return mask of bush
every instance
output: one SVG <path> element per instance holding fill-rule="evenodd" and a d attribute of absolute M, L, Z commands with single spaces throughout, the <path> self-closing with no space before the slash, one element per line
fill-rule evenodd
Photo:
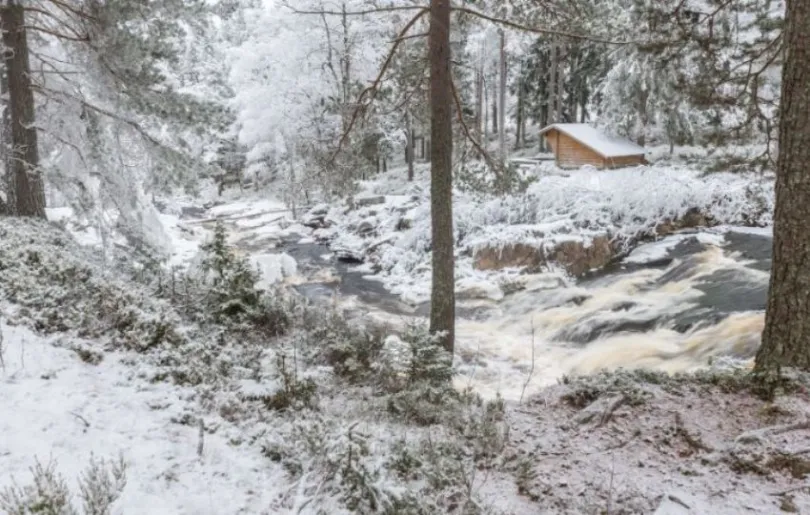
<path fill-rule="evenodd" d="M 34 514 L 53 515 L 110 515 L 112 506 L 119 497 L 126 485 L 126 465 L 122 457 L 113 462 L 98 460 L 91 456 L 89 466 L 79 479 L 79 497 L 82 507 L 81 511 L 76 510 L 71 503 L 71 494 L 65 480 L 56 470 L 56 465 L 52 462 L 44 466 L 37 460 L 31 471 L 33 476 L 32 483 L 21 487 L 15 486 L 0 492 L 0 510 L 8 515 L 30 515 Z"/>

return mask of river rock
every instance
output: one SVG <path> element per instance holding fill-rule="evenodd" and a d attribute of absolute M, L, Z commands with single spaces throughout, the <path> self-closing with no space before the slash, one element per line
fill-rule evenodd
<path fill-rule="evenodd" d="M 363 207 L 372 205 L 376 205 L 385 203 L 385 196 L 369 196 L 365 197 L 358 197 L 354 199 L 354 203 L 359 207 Z"/>
<path fill-rule="evenodd" d="M 357 227 L 356 233 L 362 236 L 367 236 L 374 232 L 376 224 L 376 220 L 371 219 L 367 219 L 360 222 Z"/>
<path fill-rule="evenodd" d="M 552 253 L 550 259 L 564 267 L 568 273 L 575 277 L 579 277 L 591 270 L 604 267 L 615 257 L 617 250 L 607 236 L 600 236 L 595 238 L 588 244 L 582 241 L 568 241 L 558 244 Z"/>
<path fill-rule="evenodd" d="M 702 227 L 708 227 L 714 224 L 713 220 L 708 216 L 700 212 L 700 210 L 694 208 L 689 210 L 680 218 L 672 220 L 668 219 L 656 226 L 655 230 L 655 234 L 659 236 L 666 236 L 681 230 Z"/>
<path fill-rule="evenodd" d="M 546 262 L 545 255 L 543 249 L 533 246 L 521 243 L 505 245 L 501 247 L 483 247 L 474 251 L 474 267 L 478 270 L 498 270 L 506 268 L 526 268 L 529 272 L 538 271 Z"/>

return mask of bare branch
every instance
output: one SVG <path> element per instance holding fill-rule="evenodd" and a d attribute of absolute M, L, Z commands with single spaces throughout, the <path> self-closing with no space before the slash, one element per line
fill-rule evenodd
<path fill-rule="evenodd" d="M 301 10 L 293 7 L 286 1 L 282 4 L 292 11 L 297 14 L 313 15 L 354 16 L 360 16 L 383 13 L 389 12 L 412 11 L 420 10 L 421 12 L 429 8 L 426 6 L 415 5 L 403 6 L 388 6 L 356 11 L 345 11 L 347 12 L 328 10 Z"/>
<path fill-rule="evenodd" d="M 497 173 L 501 173 L 502 169 L 502 166 L 498 166 L 497 163 L 480 143 L 475 139 L 463 117 L 463 110 L 459 95 L 454 81 L 452 79 L 450 83 L 455 105 L 456 105 L 457 117 L 464 133 L 466 139 L 470 142 L 486 161 L 488 166 L 489 166 Z"/>
<path fill-rule="evenodd" d="M 466 7 L 457 7 L 452 8 L 454 11 L 483 19 L 487 21 L 521 31 L 545 35 L 554 35 L 574 39 L 612 45 L 625 45 L 633 43 L 635 41 L 620 41 L 601 38 L 585 34 L 581 34 L 553 29 L 535 27 L 502 18 L 495 17 Z"/>
<path fill-rule="evenodd" d="M 27 30 L 44 33 L 64 40 L 80 42 L 89 42 L 90 40 L 88 35 L 73 36 L 65 35 L 43 27 L 34 26 L 26 25 L 24 28 Z"/>
<path fill-rule="evenodd" d="M 365 105 L 373 104 L 383 78 L 391 63 L 396 52 L 403 40 L 402 38 L 410 31 L 410 29 L 430 10 L 426 8 L 422 8 L 420 12 L 411 19 L 403 28 L 398 35 L 391 48 L 377 76 L 369 87 L 363 90 L 358 97 L 356 102 L 357 106 L 354 110 L 351 118 L 338 143 L 337 149 L 328 162 L 332 163 L 342 149 L 357 120 L 360 113 L 364 107 L 363 103 L 367 95 L 371 95 Z"/>

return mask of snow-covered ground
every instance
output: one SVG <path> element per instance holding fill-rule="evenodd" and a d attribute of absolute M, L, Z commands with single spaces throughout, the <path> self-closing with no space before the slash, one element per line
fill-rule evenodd
<path fill-rule="evenodd" d="M 221 423 L 216 415 L 199 411 L 194 389 L 175 386 L 164 382 L 149 383 L 139 373 L 146 363 L 124 364 L 138 358 L 120 353 L 107 353 L 98 365 L 84 363 L 75 352 L 64 347 L 69 336 L 42 337 L 21 326 L 9 326 L 4 323 L 0 325 L 3 336 L 3 365 L 0 369 L 0 435 L 0 492 L 14 484 L 25 485 L 31 481 L 30 469 L 36 459 L 45 464 L 52 462 L 74 492 L 78 490 L 77 481 L 88 465 L 91 457 L 108 460 L 123 457 L 127 465 L 127 484 L 113 512 L 119 514 L 163 514 L 168 515 L 265 513 L 284 483 L 282 471 L 268 463 L 254 448 L 232 444 L 226 433 L 206 431 L 202 443 L 202 455 L 198 454 L 200 432 L 197 424 L 187 425 L 179 423 L 187 413 L 193 413 L 203 421 L 212 420 L 214 426 Z"/>

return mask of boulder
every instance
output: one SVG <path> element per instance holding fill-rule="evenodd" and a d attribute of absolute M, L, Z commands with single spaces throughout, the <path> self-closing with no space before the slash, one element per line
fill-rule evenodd
<path fill-rule="evenodd" d="M 702 227 L 709 227 L 715 224 L 709 216 L 703 214 L 699 209 L 694 208 L 689 210 L 680 218 L 673 220 L 666 220 L 656 226 L 655 230 L 655 234 L 659 236 L 667 236 L 681 230 Z"/>
<path fill-rule="evenodd" d="M 560 243 L 549 253 L 540 248 L 520 243 L 506 245 L 502 247 L 484 247 L 476 250 L 474 254 L 474 267 L 478 270 L 498 270 L 506 268 L 525 268 L 529 273 L 538 271 L 545 265 L 551 262 L 559 264 L 570 274 L 575 277 L 579 277 L 591 270 L 606 266 L 619 252 L 618 246 L 613 244 L 607 236 L 600 236 L 595 238 L 588 244 L 583 241 L 565 241 Z"/>
<path fill-rule="evenodd" d="M 359 197 L 355 198 L 355 204 L 359 207 L 363 207 L 372 205 L 376 205 L 385 203 L 385 196 L 375 196 Z"/>
<path fill-rule="evenodd" d="M 474 251 L 474 267 L 478 270 L 498 270 L 506 268 L 525 268 L 530 271 L 538 271 L 546 262 L 545 254 L 542 248 L 520 243 L 510 244 L 501 247 L 483 247 Z"/>
<path fill-rule="evenodd" d="M 615 257 L 618 251 L 607 236 L 600 236 L 593 239 L 588 246 L 584 241 L 566 241 L 558 244 L 549 257 L 549 261 L 553 261 L 565 268 L 568 273 L 575 277 L 579 277 L 592 270 L 604 267 Z"/>

